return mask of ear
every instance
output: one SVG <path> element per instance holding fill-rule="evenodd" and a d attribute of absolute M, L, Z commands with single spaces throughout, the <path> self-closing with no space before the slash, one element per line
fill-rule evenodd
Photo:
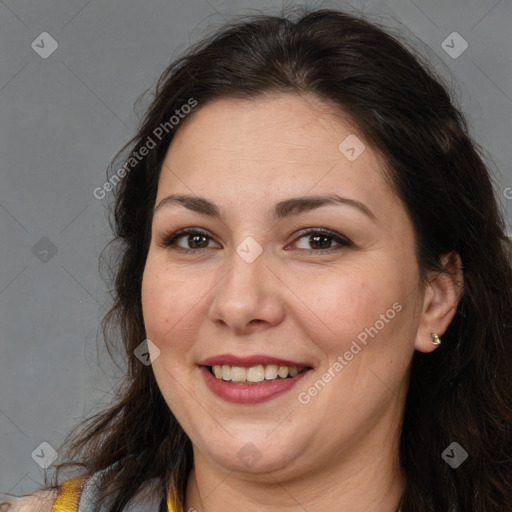
<path fill-rule="evenodd" d="M 417 333 L 414 348 L 421 352 L 431 352 L 438 347 L 432 343 L 431 333 L 436 333 L 441 337 L 448 327 L 454 316 L 462 293 L 464 282 L 461 259 L 458 253 L 454 252 L 442 255 L 441 260 L 444 272 L 431 272 L 424 293 L 423 308 Z"/>

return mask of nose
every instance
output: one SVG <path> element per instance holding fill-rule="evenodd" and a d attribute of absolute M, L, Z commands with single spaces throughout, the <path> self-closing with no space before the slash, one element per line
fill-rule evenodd
<path fill-rule="evenodd" d="M 236 335 L 246 334 L 278 325 L 284 319 L 285 309 L 282 294 L 283 284 L 269 267 L 265 251 L 253 261 L 245 259 L 234 250 L 223 276 L 213 290 L 214 295 L 210 306 L 209 315 L 210 320 L 220 328 L 230 330 Z"/>

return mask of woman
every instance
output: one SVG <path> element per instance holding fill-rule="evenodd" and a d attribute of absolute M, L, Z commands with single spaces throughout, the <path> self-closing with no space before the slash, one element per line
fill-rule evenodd
<path fill-rule="evenodd" d="M 114 173 L 121 178 L 115 205 L 116 239 L 123 242 L 115 282 L 117 303 L 103 321 L 106 336 L 110 325 L 119 325 L 128 358 L 128 372 L 113 406 L 84 423 L 68 448 L 69 465 L 82 464 L 77 477 L 57 480 L 43 493 L 23 498 L 53 511 L 190 510 L 213 512 L 229 509 L 299 511 L 512 511 L 511 276 L 510 247 L 487 170 L 459 112 L 438 80 L 409 50 L 376 26 L 340 12 L 320 9 L 294 17 L 257 16 L 226 26 L 170 66 L 159 80 L 155 96 L 123 166 Z"/>

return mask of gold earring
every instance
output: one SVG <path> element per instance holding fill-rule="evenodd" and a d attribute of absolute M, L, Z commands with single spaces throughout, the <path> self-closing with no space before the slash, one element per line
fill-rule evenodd
<path fill-rule="evenodd" d="M 437 333 L 431 333 L 432 340 L 431 343 L 435 345 L 440 345 L 441 343 L 441 341 Z"/>

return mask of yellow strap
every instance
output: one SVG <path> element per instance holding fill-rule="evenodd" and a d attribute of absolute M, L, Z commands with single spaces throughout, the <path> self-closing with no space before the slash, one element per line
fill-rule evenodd
<path fill-rule="evenodd" d="M 50 512 L 76 512 L 78 507 L 79 500 L 82 492 L 83 486 L 90 475 L 80 475 L 82 476 L 75 477 L 65 481 L 61 485 L 57 497 Z"/>
<path fill-rule="evenodd" d="M 172 499 L 172 494 L 173 494 L 172 490 L 170 490 L 167 496 L 167 512 L 177 512 L 177 508 L 175 506 Z"/>

